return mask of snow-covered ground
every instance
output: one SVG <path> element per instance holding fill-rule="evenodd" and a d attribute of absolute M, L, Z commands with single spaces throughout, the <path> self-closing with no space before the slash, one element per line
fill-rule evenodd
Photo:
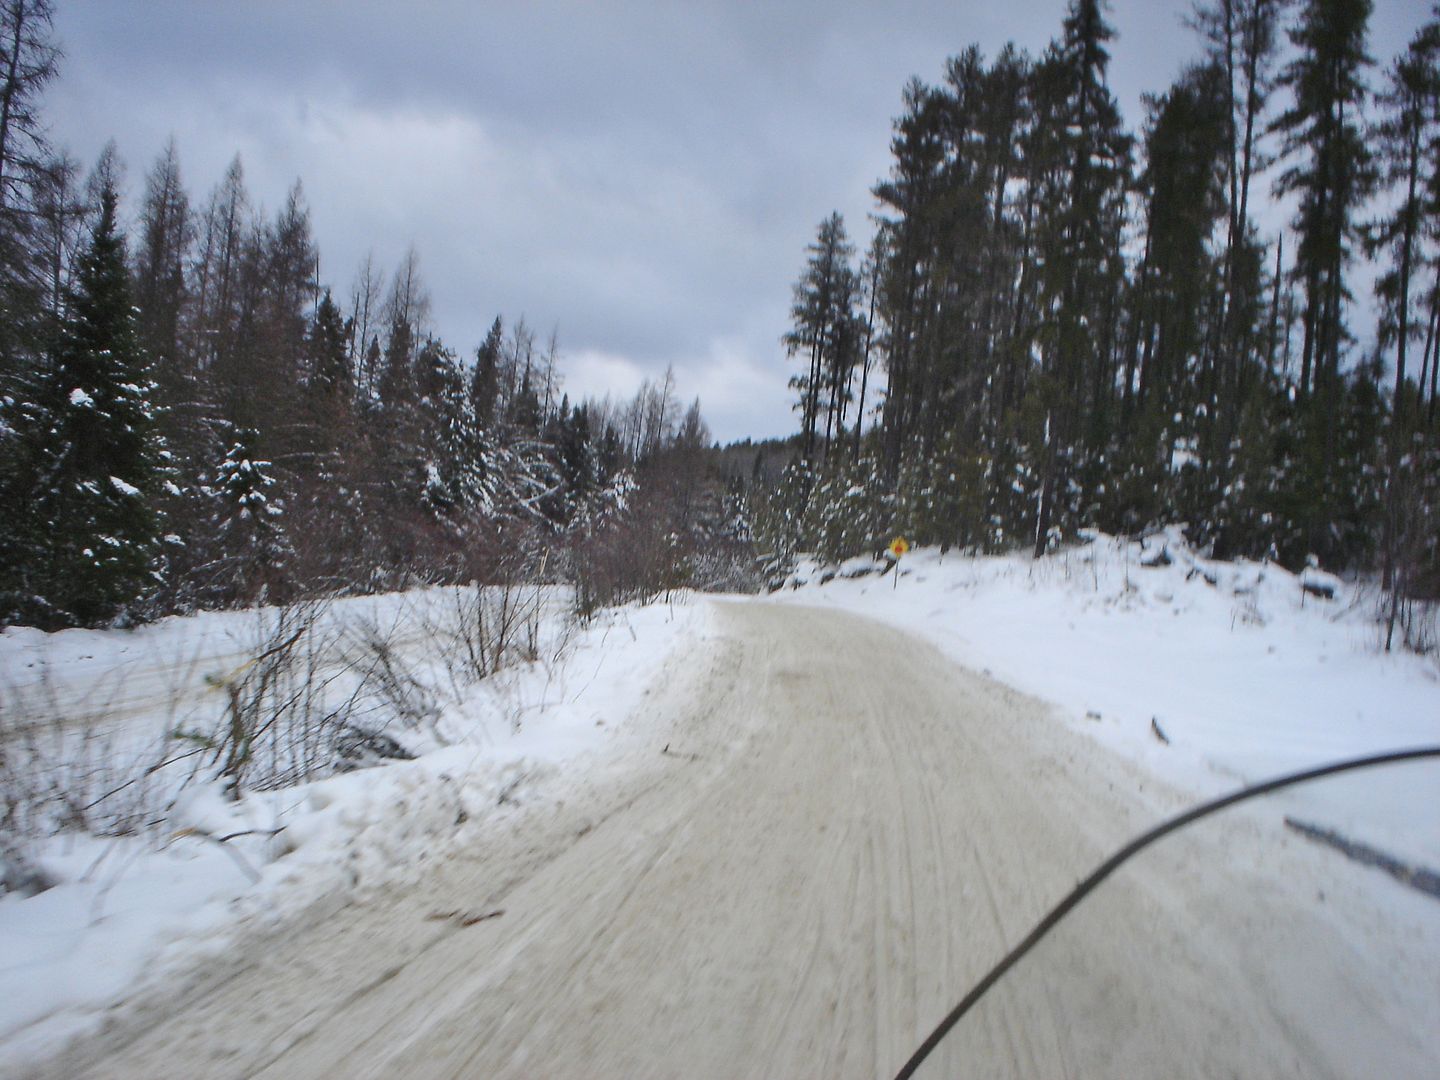
<path fill-rule="evenodd" d="M 1297 576 L 1274 564 L 1210 561 L 1191 551 L 1177 529 L 1137 542 L 1103 536 L 1037 561 L 1024 554 L 978 558 L 920 548 L 904 556 L 898 580 L 866 557 L 833 568 L 802 560 L 780 600 L 834 606 L 883 620 L 929 640 L 954 660 L 1049 701 L 1076 727 L 1198 799 L 1289 771 L 1381 751 L 1440 745 L 1440 658 L 1383 652 L 1375 592 L 1312 570 Z M 1286 811 L 1433 868 L 1440 867 L 1440 762 L 1420 762 L 1351 774 L 1273 797 Z M 1335 591 L 1325 600 L 1301 587 L 1306 580 Z"/>
<path fill-rule="evenodd" d="M 0 753 L 32 752 L 53 776 L 17 776 L 13 761 L 0 785 L 67 784 L 84 802 L 130 779 L 133 811 L 154 816 L 132 835 L 97 837 L 71 828 L 48 838 L 9 836 L 12 871 L 18 855 L 56 885 L 34 896 L 0 894 L 0 1067 L 37 1057 L 101 1023 L 105 1008 L 233 946 L 239 936 L 317 906 L 332 910 L 373 889 L 405 884 L 520 805 L 563 798 L 574 777 L 633 750 L 638 734 L 624 724 L 665 658 L 702 626 L 706 611 L 689 600 L 603 614 L 582 630 L 568 618 L 563 594 L 516 596 L 538 605 L 536 659 L 474 682 L 457 679 L 454 658 L 441 657 L 442 634 L 457 609 L 452 589 L 340 601 L 319 612 L 315 634 L 330 650 L 317 664 L 331 704 L 355 690 L 343 641 L 381 627 L 425 712 L 421 724 L 389 723 L 384 731 L 417 757 L 228 799 L 212 768 L 195 771 L 187 760 L 146 777 L 144 768 L 178 743 L 168 733 L 212 729 L 224 722 L 225 678 L 276 636 L 274 610 L 168 619 L 132 632 L 0 633 L 0 682 L 6 714 L 0 720 Z M 373 722 L 383 703 L 370 702 L 365 717 Z"/>
<path fill-rule="evenodd" d="M 1187 795 L 1061 721 L 1043 702 L 956 666 L 923 640 L 840 610 L 759 600 L 716 604 L 702 631 L 666 660 L 630 727 L 642 752 L 595 758 L 497 826 L 467 830 L 468 844 L 368 894 L 339 890 L 343 908 L 300 910 L 273 932 L 249 935 L 164 986 L 106 1013 L 111 1028 L 26 1073 L 28 1080 L 148 1080 L 154 1076 L 312 1078 L 342 1076 L 435 1078 L 824 1076 L 844 1080 L 891 1075 L 942 1015 L 1081 876 L 1143 827 L 1188 802 Z M 1288 832 L 1271 806 L 1238 808 L 1147 851 L 1064 922 L 945 1042 L 927 1075 L 1005 1077 L 1108 1076 L 1344 1078 L 1434 1077 L 1440 1057 L 1440 910 L 1435 901 Z"/>
<path fill-rule="evenodd" d="M 107 1010 L 306 912 L 320 918 L 378 890 L 403 890 L 520 809 L 562 805 L 588 777 L 653 759 L 665 718 L 639 705 L 681 651 L 708 648 L 709 607 L 694 601 L 609 613 L 582 631 L 566 620 L 564 596 L 536 596 L 535 659 L 479 681 L 460 678 L 441 644 L 458 610 L 453 592 L 432 590 L 339 602 L 318 613 L 315 636 L 327 643 L 313 662 L 330 702 L 354 687 L 356 626 L 380 632 L 397 659 L 415 718 L 385 727 L 416 758 L 227 798 L 220 780 L 185 763 L 145 776 L 101 806 L 126 802 L 135 836 L 99 838 L 75 829 L 25 841 L 25 862 L 58 884 L 35 896 L 0 895 L 0 1069 L 40 1057 L 105 1021 Z M 1381 652 L 1373 591 L 1315 574 L 1302 578 L 1273 565 L 1216 563 L 1196 556 L 1173 531 L 1136 544 L 1103 537 L 1036 562 L 1024 555 L 975 559 L 926 549 L 905 555 L 898 578 L 865 558 L 832 568 L 805 563 L 773 602 L 835 607 L 889 623 L 929 642 L 957 662 L 1052 703 L 1061 721 L 1164 783 L 1157 813 L 1285 771 L 1366 753 L 1440 743 L 1440 668 L 1433 657 Z M 273 613 L 242 612 L 169 620 L 134 632 L 0 633 L 0 750 L 38 746 L 87 803 L 144 767 L 172 732 L 213 728 L 224 720 L 227 686 L 279 632 Z M 1430 868 L 1440 867 L 1440 764 L 1423 763 L 1353 774 L 1275 797 L 1273 807 Z M 1345 873 L 1373 875 L 1381 911 L 1397 913 L 1392 928 L 1428 924 L 1433 903 L 1387 877 L 1346 863 Z M 358 713 L 372 719 L 400 706 L 381 694 Z M 1304 580 L 1335 589 L 1332 600 L 1305 592 Z M 1360 953 L 1381 917 L 1352 942 Z"/>

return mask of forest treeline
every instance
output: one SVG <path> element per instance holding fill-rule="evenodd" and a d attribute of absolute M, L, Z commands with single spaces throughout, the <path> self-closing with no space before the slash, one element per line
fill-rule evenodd
<path fill-rule="evenodd" d="M 1440 7 L 1383 72 L 1366 52 L 1370 0 L 1201 0 L 1193 14 L 1198 54 L 1171 87 L 1148 97 L 1142 132 L 1127 131 L 1106 81 L 1112 29 L 1102 0 L 1070 0 L 1059 36 L 1037 57 L 1008 46 L 990 61 L 974 46 L 949 61 L 940 85 L 911 81 L 893 131 L 891 172 L 874 187 L 879 227 L 860 261 L 838 213 L 822 221 L 794 295 L 793 326 L 787 338 L 804 451 L 757 518 L 757 533 L 776 554 L 805 548 L 837 558 L 878 547 L 895 531 L 923 542 L 990 550 L 1027 546 L 1038 554 L 1087 527 L 1128 534 L 1179 521 L 1217 553 L 1380 570 L 1398 600 L 1440 593 L 1440 418 L 1437 414 L 1437 320 L 1440 316 Z M 1374 262 L 1378 327 L 1356 326 L 1355 280 L 1363 260 Z M 1255 212 L 1271 196 L 1294 210 L 1288 229 L 1267 234 Z"/>
<path fill-rule="evenodd" d="M 1366 51 L 1370 0 L 1201 0 L 1193 14 L 1197 55 L 1170 88 L 1147 98 L 1140 132 L 1127 130 L 1106 81 L 1113 30 L 1102 0 L 1070 0 L 1058 37 L 1037 57 L 1009 46 L 989 60 L 974 46 L 951 59 L 938 86 L 911 80 L 893 130 L 891 171 L 874 187 L 877 229 L 861 258 L 837 213 L 822 221 L 798 283 L 787 335 L 800 433 L 796 441 L 712 452 L 698 402 L 684 409 L 669 373 L 625 402 L 568 400 L 556 340 L 503 317 L 463 356 L 436 335 L 417 254 L 389 270 L 368 259 L 340 289 L 324 284 L 300 183 L 272 215 L 253 206 L 238 157 L 204 200 L 191 199 L 171 144 L 127 201 L 119 154 L 110 147 L 88 173 L 44 138 L 43 91 L 59 74 L 50 0 L 0 1 L 0 573 L 0 624 L 105 625 L 191 609 L 518 574 L 574 580 L 582 607 L 682 584 L 746 584 L 749 528 L 779 563 L 802 549 L 837 558 L 879 548 L 894 533 L 951 547 L 1045 551 L 1091 527 L 1129 535 L 1178 521 L 1214 552 L 1377 572 L 1403 630 L 1408 604 L 1440 595 L 1440 8 L 1383 69 Z M 1279 230 L 1259 208 L 1279 206 L 1291 216 Z M 1374 298 L 1356 295 L 1367 270 L 1375 275 Z"/>
<path fill-rule="evenodd" d="M 127 224 L 119 153 L 109 146 L 89 173 L 45 139 L 42 93 L 60 72 L 51 0 L 3 0 L 0 4 L 0 506 L 0 625 L 102 626 L 183 611 L 434 582 L 569 577 L 584 605 L 612 602 L 695 581 L 735 584 L 737 529 L 705 467 L 709 436 L 697 401 L 685 409 L 670 372 L 626 401 L 571 402 L 561 389 L 557 341 L 499 317 L 471 356 L 462 357 L 434 333 L 418 257 L 412 249 L 389 274 L 368 258 L 343 294 L 323 285 L 304 192 L 298 180 L 277 212 L 268 216 L 253 205 L 238 156 L 204 200 L 190 198 L 173 141 L 148 171 Z"/>

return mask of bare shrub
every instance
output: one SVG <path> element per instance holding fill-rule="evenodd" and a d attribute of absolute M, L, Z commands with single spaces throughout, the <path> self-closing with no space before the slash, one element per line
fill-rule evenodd
<path fill-rule="evenodd" d="M 254 656 L 232 672 L 212 680 L 226 696 L 224 723 L 215 733 L 187 732 L 183 735 L 209 746 L 212 761 L 234 794 L 245 785 L 261 788 L 278 787 L 308 779 L 327 770 L 333 760 L 334 741 L 356 707 L 358 692 L 335 693 L 332 685 L 348 677 L 340 647 L 340 635 L 327 616 L 329 601 L 311 600 L 257 611 L 257 639 Z"/>
<path fill-rule="evenodd" d="M 1406 650 L 1421 656 L 1434 655 L 1440 663 L 1440 654 L 1436 651 L 1440 642 L 1440 604 L 1433 600 L 1404 595 L 1398 588 L 1379 594 L 1376 620 L 1383 650 L 1389 651 L 1398 636 L 1399 644 Z"/>
<path fill-rule="evenodd" d="M 681 537 L 637 516 L 610 521 L 574 543 L 570 554 L 576 613 L 586 621 L 598 610 L 630 602 L 649 603 L 668 591 L 685 587 L 691 582 L 689 554 Z"/>
<path fill-rule="evenodd" d="M 443 663 L 457 692 L 517 663 L 534 663 L 542 657 L 547 595 L 555 588 L 541 580 L 523 580 L 515 576 L 486 586 L 473 581 L 468 585 L 447 589 L 447 602 L 421 620 L 431 655 Z"/>
<path fill-rule="evenodd" d="M 564 592 L 544 579 L 550 562 L 542 550 L 536 559 L 516 561 L 493 583 L 433 589 L 374 608 L 390 616 L 346 617 L 328 601 L 307 601 L 257 610 L 245 659 L 230 671 L 201 676 L 200 655 L 161 666 L 158 689 L 148 667 L 138 688 L 124 685 L 123 666 L 108 669 L 103 693 L 46 679 L 0 688 L 0 875 L 7 890 L 33 890 L 45 886 L 35 855 L 40 840 L 69 830 L 104 836 L 131 835 L 163 827 L 181 793 L 192 783 L 217 777 L 233 798 L 246 789 L 270 789 L 413 754 L 414 742 L 403 733 L 417 730 L 438 741 L 448 672 L 450 699 L 459 701 L 471 686 L 516 663 L 558 663 L 574 631 L 574 620 L 549 617 L 565 608 Z M 135 726 L 137 717 L 153 725 L 146 736 Z M 169 701 L 163 716 L 151 716 L 157 702 Z"/>
<path fill-rule="evenodd" d="M 73 696 L 62 695 L 48 676 L 35 683 L 0 687 L 0 866 L 0 891 L 37 892 L 53 884 L 35 862 L 36 845 L 41 839 L 67 831 L 112 837 L 136 835 L 164 823 L 177 795 L 200 769 L 203 749 L 174 743 L 168 725 L 146 737 L 125 729 L 118 710 L 110 711 L 91 701 L 83 712 L 73 709 Z M 124 685 L 118 682 L 109 700 L 115 701 Z M 170 678 L 177 686 L 181 677 L 172 669 Z M 180 695 L 171 693 L 172 714 Z"/>
<path fill-rule="evenodd" d="M 358 675 L 355 702 L 363 706 L 347 719 L 349 727 L 377 736 L 393 720 L 411 730 L 433 722 L 440 712 L 434 689 L 419 678 L 405 656 L 400 638 L 398 622 L 384 628 L 374 619 L 360 619 L 347 628 L 348 660 Z"/>

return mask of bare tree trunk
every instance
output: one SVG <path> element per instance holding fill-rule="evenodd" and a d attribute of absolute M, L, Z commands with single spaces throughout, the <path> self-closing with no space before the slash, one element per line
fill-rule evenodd
<path fill-rule="evenodd" d="M 1283 231 L 1277 237 L 1276 262 L 1272 290 L 1272 301 L 1266 352 L 1266 368 L 1268 377 L 1273 381 L 1275 374 L 1275 353 L 1277 342 L 1283 259 Z"/>
<path fill-rule="evenodd" d="M 856 418 L 853 459 L 858 461 L 861 447 L 864 419 L 864 410 L 873 338 L 873 330 L 880 269 L 878 251 L 873 264 L 871 278 L 869 311 L 867 319 L 866 338 L 862 362 L 862 380 Z"/>

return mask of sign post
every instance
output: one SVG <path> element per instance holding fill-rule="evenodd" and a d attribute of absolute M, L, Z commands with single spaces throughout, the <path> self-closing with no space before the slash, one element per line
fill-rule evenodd
<path fill-rule="evenodd" d="M 894 564 L 894 581 L 892 585 L 892 590 L 898 588 L 899 568 L 901 559 L 910 549 L 909 542 L 902 536 L 896 536 L 887 548 L 887 555 Z"/>

